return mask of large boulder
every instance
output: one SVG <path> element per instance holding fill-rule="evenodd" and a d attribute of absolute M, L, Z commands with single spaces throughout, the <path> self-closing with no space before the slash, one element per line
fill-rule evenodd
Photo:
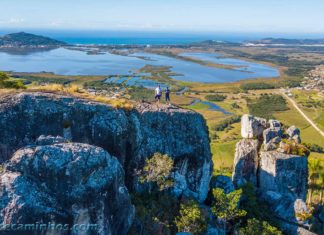
<path fill-rule="evenodd" d="M 281 228 L 285 234 L 293 235 L 308 234 L 314 234 L 303 228 L 308 226 L 307 222 L 304 221 L 298 216 L 303 215 L 310 214 L 310 210 L 308 208 L 306 204 L 303 200 L 294 198 L 290 195 L 277 193 L 278 192 L 268 191 L 262 194 L 262 198 L 267 205 L 268 205 L 270 209 L 273 213 L 276 218 L 281 219 L 279 224 Z"/>
<path fill-rule="evenodd" d="M 131 203 L 128 191 L 124 184 L 124 171 L 117 159 L 101 148 L 85 144 L 72 143 L 57 144 L 27 147 L 17 151 L 6 165 L 5 170 L 0 176 L 1 181 L 0 186 L 1 195 L 0 208 L 0 224 L 34 224 L 38 223 L 45 224 L 51 223 L 58 224 L 67 224 L 71 229 L 75 224 L 96 225 L 92 234 L 126 234 L 133 221 L 135 210 Z M 68 234 L 67 231 L 56 231 L 56 234 Z M 74 230 L 71 234 L 83 234 Z M 55 231 L 48 229 L 48 234 Z M 32 234 L 29 230 L 27 234 Z"/>
<path fill-rule="evenodd" d="M 219 188 L 223 189 L 226 194 L 227 194 L 235 190 L 235 188 L 231 178 L 229 176 L 219 175 L 217 176 L 212 178 L 211 182 L 210 183 L 211 189 L 218 188 Z"/>
<path fill-rule="evenodd" d="M 258 155 L 259 141 L 251 139 L 243 139 L 236 144 L 236 149 L 234 161 L 234 169 L 232 178 L 235 186 L 239 186 L 244 184 L 250 182 L 255 185 L 257 185 L 257 179 L 258 159 Z"/>
<path fill-rule="evenodd" d="M 269 128 L 265 130 L 264 129 L 263 136 L 264 144 L 268 144 L 271 140 L 277 137 L 280 137 L 281 138 L 283 133 L 282 132 L 282 131 L 280 127 L 278 128 L 279 127 L 275 127 L 273 128 Z"/>
<path fill-rule="evenodd" d="M 271 119 L 268 121 L 270 128 L 281 128 L 281 123 L 277 120 Z"/>
<path fill-rule="evenodd" d="M 179 187 L 186 185 L 186 191 L 180 187 L 178 191 L 190 192 L 197 200 L 202 201 L 206 198 L 213 167 L 210 150 L 208 130 L 204 118 L 198 113 L 173 106 L 143 103 L 137 104 L 132 110 L 116 109 L 109 105 L 72 97 L 46 93 L 24 93 L 9 95 L 1 100 L 0 107 L 0 163 L 6 161 L 18 149 L 27 145 L 34 144 L 36 139 L 41 135 L 64 136 L 68 141 L 73 142 L 85 143 L 101 147 L 117 158 L 124 168 L 127 188 L 131 191 L 137 191 L 141 189 L 134 171 L 143 168 L 145 160 L 157 152 L 169 155 L 174 161 L 182 182 Z"/>
<path fill-rule="evenodd" d="M 283 154 L 276 151 L 270 151 L 268 152 L 261 152 L 260 157 L 259 182 L 259 186 L 262 191 L 273 191 L 282 194 L 288 194 L 295 198 L 306 199 L 308 180 L 308 176 L 307 157 L 294 155 Z"/>
<path fill-rule="evenodd" d="M 254 138 L 261 139 L 264 130 L 267 126 L 267 122 L 266 119 L 264 119 L 252 116 L 253 115 L 250 115 L 246 114 L 242 116 L 241 121 L 241 136 L 244 138 Z"/>
<path fill-rule="evenodd" d="M 300 130 L 296 127 L 294 126 L 292 126 L 287 129 L 287 133 L 290 139 L 295 141 L 296 143 L 300 144 L 301 142 L 300 134 Z"/>

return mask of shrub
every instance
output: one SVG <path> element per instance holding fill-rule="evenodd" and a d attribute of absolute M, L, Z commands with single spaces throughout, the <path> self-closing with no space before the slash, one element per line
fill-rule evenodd
<path fill-rule="evenodd" d="M 219 188 L 217 188 L 213 190 L 213 194 L 215 201 L 212 207 L 211 206 L 212 213 L 220 219 L 224 221 L 224 229 L 226 233 L 226 224 L 235 220 L 236 219 L 243 217 L 247 214 L 246 211 L 242 210 L 239 208 L 239 204 L 241 197 L 242 193 L 242 189 L 239 189 L 232 192 L 228 194 L 225 194 L 223 190 Z"/>
<path fill-rule="evenodd" d="M 268 119 L 272 119 L 273 117 L 273 113 L 280 111 L 284 111 L 289 109 L 286 100 L 280 95 L 275 94 L 269 95 L 266 94 L 262 95 L 258 98 L 254 100 L 247 100 L 248 104 L 249 113 L 255 116 L 256 116 Z"/>
<path fill-rule="evenodd" d="M 171 178 L 171 174 L 173 170 L 174 161 L 167 155 L 163 155 L 160 153 L 155 153 L 152 158 L 146 160 L 146 163 L 143 169 L 140 173 L 140 181 L 143 183 L 148 182 L 148 183 L 152 182 L 156 183 L 159 189 L 159 190 L 163 190 L 173 186 L 173 181 Z"/>
<path fill-rule="evenodd" d="M 289 140 L 285 139 L 283 139 L 280 145 L 280 147 L 283 151 L 284 153 L 289 154 L 297 155 L 302 156 L 309 156 L 310 152 L 308 148 L 303 145 L 299 144 L 294 141 Z"/>
<path fill-rule="evenodd" d="M 5 81 L 3 80 L 8 80 L 10 77 L 6 74 L 8 73 L 2 72 L 0 72 L 0 82 Z"/>
<path fill-rule="evenodd" d="M 316 144 L 304 143 L 302 144 L 306 147 L 312 152 L 324 153 L 324 151 L 323 147 L 320 146 Z"/>
<path fill-rule="evenodd" d="M 208 95 L 204 97 L 209 101 L 216 102 L 224 101 L 226 98 L 226 96 L 225 95 L 213 94 L 215 95 Z"/>
<path fill-rule="evenodd" d="M 4 88 L 19 89 L 24 89 L 25 87 L 22 81 L 13 79 L 10 80 L 10 78 L 6 73 L 2 72 L 0 72 L 0 88 Z"/>
<path fill-rule="evenodd" d="M 130 228 L 129 234 L 175 234 L 176 232 L 176 227 L 174 223 L 176 215 L 178 214 L 179 208 L 179 203 L 177 198 L 171 195 L 168 192 L 165 191 L 161 192 L 156 192 L 150 193 L 144 192 L 140 194 L 132 194 L 132 201 L 135 206 L 136 214 L 136 218 L 131 229 Z M 136 230 L 139 228 L 141 229 L 141 233 Z"/>
<path fill-rule="evenodd" d="M 176 227 L 177 225 L 178 232 L 187 232 L 193 234 L 199 234 L 203 233 L 206 229 L 207 227 L 207 223 L 200 208 L 199 207 L 198 203 L 192 200 L 189 201 L 180 205 L 180 215 L 176 217 L 175 221 Z"/>
<path fill-rule="evenodd" d="M 239 116 L 235 116 L 231 117 L 222 121 L 222 122 L 214 126 L 214 130 L 217 131 L 223 131 L 232 124 L 235 123 L 237 123 L 241 121 L 241 117 Z"/>
<path fill-rule="evenodd" d="M 242 84 L 240 87 L 241 89 L 245 91 L 252 90 L 270 89 L 274 89 L 275 87 L 276 86 L 266 83 L 245 83 L 247 84 Z"/>
<path fill-rule="evenodd" d="M 6 80 L 1 82 L 0 83 L 0 87 L 4 88 L 19 89 L 25 89 L 25 86 L 22 81 L 18 80 Z"/>
<path fill-rule="evenodd" d="M 262 202 L 258 196 L 257 190 L 253 184 L 251 183 L 247 183 L 241 187 L 242 189 L 242 195 L 240 203 L 240 207 L 247 212 L 247 215 L 245 219 L 257 219 L 262 221 L 266 221 L 273 226 L 279 225 L 278 224 L 278 222 L 276 218 L 272 216 L 271 210 L 268 205 Z"/>
<path fill-rule="evenodd" d="M 236 103 L 232 103 L 231 106 L 233 109 L 240 109 L 241 107 Z"/>
<path fill-rule="evenodd" d="M 239 235 L 280 235 L 283 233 L 277 229 L 278 228 L 272 226 L 268 223 L 265 221 L 260 221 L 256 219 L 253 218 L 253 219 L 248 220 L 246 227 L 240 229 L 239 231 Z"/>

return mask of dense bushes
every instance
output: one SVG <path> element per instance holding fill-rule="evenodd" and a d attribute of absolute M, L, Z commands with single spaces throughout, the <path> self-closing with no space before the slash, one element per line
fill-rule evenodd
<path fill-rule="evenodd" d="M 207 223 L 206 218 L 204 218 L 202 211 L 199 207 L 198 203 L 195 201 L 191 200 L 181 204 L 179 214 L 180 215 L 176 217 L 175 223 L 179 232 L 187 232 L 193 234 L 200 234 L 205 231 L 207 227 Z"/>
<path fill-rule="evenodd" d="M 305 146 L 312 152 L 324 153 L 324 148 L 316 144 L 303 143 L 304 147 Z"/>
<path fill-rule="evenodd" d="M 231 117 L 222 121 L 222 122 L 216 125 L 215 124 L 214 130 L 217 131 L 223 131 L 232 124 L 235 123 L 236 123 L 240 122 L 241 118 L 240 116 L 234 116 L 232 117 Z"/>
<path fill-rule="evenodd" d="M 226 96 L 225 95 L 214 94 L 212 95 L 208 95 L 204 97 L 209 101 L 216 102 L 224 101 L 226 98 Z"/>
<path fill-rule="evenodd" d="M 302 156 L 309 156 L 310 152 L 308 148 L 303 145 L 299 144 L 294 141 L 289 140 L 285 139 L 283 139 L 280 145 L 280 147 L 283 151 L 284 153 L 289 154 L 297 155 Z"/>
<path fill-rule="evenodd" d="M 248 99 L 247 101 L 248 105 L 249 113 L 255 116 L 256 116 L 268 119 L 272 119 L 273 117 L 273 113 L 280 111 L 284 111 L 289 109 L 287 105 L 286 100 L 280 95 L 275 94 L 269 95 L 265 94 L 254 100 L 252 100 Z"/>
<path fill-rule="evenodd" d="M 246 91 L 248 90 L 252 90 L 269 89 L 274 89 L 275 87 L 274 85 L 266 83 L 245 83 L 247 84 L 242 84 L 240 87 L 241 89 Z"/>
<path fill-rule="evenodd" d="M 0 72 L 0 88 L 7 88 L 18 89 L 25 88 L 24 84 L 19 80 L 11 80 L 9 76 L 5 73 L 4 72 Z"/>
<path fill-rule="evenodd" d="M 185 232 L 197 235 L 205 233 L 210 222 L 215 225 L 210 219 L 218 219 L 217 227 L 221 226 L 224 231 L 231 233 L 235 230 L 241 235 L 253 234 L 274 235 L 279 235 L 281 232 L 272 226 L 277 224 L 272 221 L 272 216 L 265 207 L 265 205 L 259 202 L 253 186 L 248 184 L 237 190 L 226 194 L 223 189 L 217 188 L 213 189 L 208 200 L 205 205 L 201 205 L 196 201 L 191 199 L 184 195 L 180 197 L 175 197 L 171 192 L 173 184 L 166 183 L 172 178 L 175 169 L 173 160 L 169 156 L 159 153 L 155 153 L 150 159 L 146 160 L 144 167 L 139 173 L 140 180 L 144 185 L 140 192 L 132 194 L 132 200 L 136 209 L 136 217 L 129 234 L 175 234 L 178 232 Z"/>
<path fill-rule="evenodd" d="M 240 235 L 281 235 L 282 233 L 277 228 L 272 226 L 268 223 L 265 221 L 260 221 L 254 218 L 249 220 L 248 219 L 246 227 L 240 229 L 239 232 Z"/>
<path fill-rule="evenodd" d="M 287 87 L 292 88 L 301 86 L 302 79 L 294 78 L 290 78 L 292 79 L 278 80 L 278 82 L 274 84 L 271 84 L 262 82 L 248 83 L 242 84 L 240 87 L 243 91 L 256 90 L 270 89 L 274 89 L 283 87 Z"/>

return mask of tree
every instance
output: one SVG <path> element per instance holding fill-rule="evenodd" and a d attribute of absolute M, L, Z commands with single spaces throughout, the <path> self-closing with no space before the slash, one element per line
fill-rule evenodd
<path fill-rule="evenodd" d="M 197 202 L 193 200 L 188 201 L 188 202 L 181 204 L 179 213 L 181 214 L 175 218 L 175 223 L 178 229 L 178 232 L 188 232 L 192 234 L 200 234 L 205 231 L 207 227 L 207 223 Z"/>
<path fill-rule="evenodd" d="M 160 153 L 155 153 L 152 158 L 146 160 L 146 163 L 143 169 L 140 173 L 140 180 L 142 183 L 146 182 L 150 183 L 151 182 L 155 182 L 159 188 L 159 190 L 163 190 L 173 186 L 173 181 L 171 178 L 171 174 L 173 170 L 174 161 L 167 155 L 163 155 Z"/>
<path fill-rule="evenodd" d="M 266 221 L 262 221 L 262 222 L 254 218 L 249 220 L 248 219 L 246 227 L 240 229 L 239 232 L 240 235 L 282 235 L 282 232 L 277 229 L 277 228 L 272 226 L 268 223 Z"/>
<path fill-rule="evenodd" d="M 215 201 L 215 202 L 211 209 L 213 214 L 223 221 L 224 226 L 224 230 L 226 233 L 226 227 L 227 223 L 244 216 L 247 214 L 246 211 L 239 209 L 239 204 L 242 193 L 242 189 L 236 190 L 228 194 L 225 194 L 223 190 L 219 188 L 217 188 L 213 190 L 213 194 Z"/>

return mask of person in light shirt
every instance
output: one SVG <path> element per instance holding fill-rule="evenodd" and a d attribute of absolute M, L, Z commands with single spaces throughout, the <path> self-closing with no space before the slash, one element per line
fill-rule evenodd
<path fill-rule="evenodd" d="M 162 95 L 162 91 L 160 85 L 158 85 L 155 90 L 155 100 L 158 101 L 159 104 Z"/>

